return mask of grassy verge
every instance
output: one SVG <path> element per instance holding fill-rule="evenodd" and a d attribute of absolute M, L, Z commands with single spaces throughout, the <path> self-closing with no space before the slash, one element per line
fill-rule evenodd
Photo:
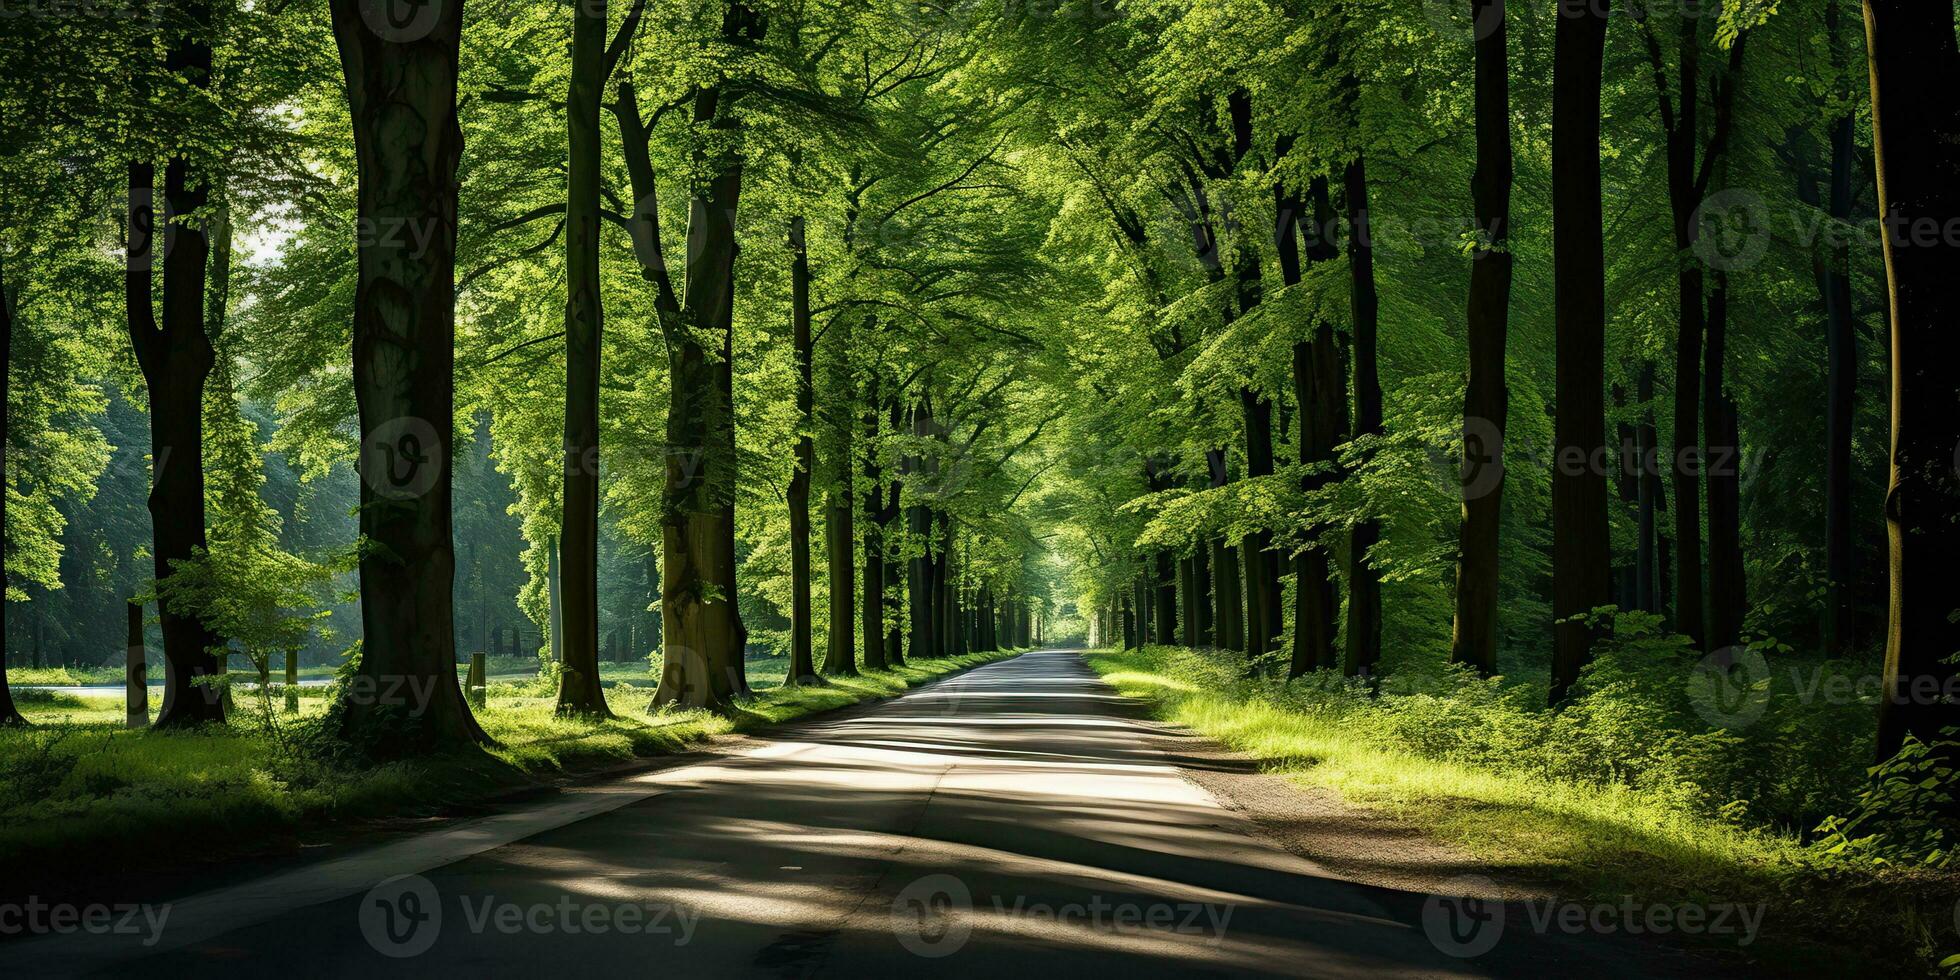
<path fill-rule="evenodd" d="M 1785 831 L 1696 814 L 1672 797 L 1618 782 L 1566 780 L 1457 761 L 1392 741 L 1360 714 L 1378 709 L 1304 697 L 1296 687 L 1225 678 L 1193 661 L 1210 655 L 1163 647 L 1143 651 L 1095 652 L 1088 661 L 1120 693 L 1149 702 L 1156 716 L 1217 740 L 1266 764 L 1270 771 L 1298 783 L 1334 790 L 1350 803 L 1387 812 L 1434 837 L 1452 843 L 1499 873 L 1549 885 L 1567 898 L 1595 901 L 1762 904 L 1765 937 L 1744 953 L 1770 966 L 1807 972 L 1872 960 L 1919 973 L 1955 950 L 1955 876 L 1881 869 L 1835 858 Z M 1438 709 L 1438 719 L 1463 718 Z"/>
<path fill-rule="evenodd" d="M 913 661 L 900 668 L 832 680 L 822 687 L 782 687 L 783 661 L 751 660 L 748 676 L 757 693 L 729 717 L 694 711 L 646 712 L 653 685 L 613 687 L 608 698 L 616 718 L 598 722 L 558 718 L 549 687 L 535 682 L 494 684 L 478 719 L 499 744 L 489 750 L 358 769 L 322 764 L 299 746 L 308 721 L 324 714 L 331 694 L 324 688 L 304 689 L 297 714 L 261 712 L 258 696 L 241 691 L 232 723 L 217 729 L 182 734 L 123 730 L 120 698 L 79 698 L 41 691 L 16 691 L 33 729 L 0 731 L 0 879 L 59 871 L 62 877 L 106 869 L 198 859 L 158 844 L 182 840 L 167 828 L 195 827 L 195 839 L 213 842 L 211 859 L 291 846 L 302 833 L 361 818 L 423 815 L 566 773 L 587 771 L 687 749 L 717 734 L 755 729 L 859 703 L 894 696 L 933 679 L 1012 654 L 991 653 Z"/>

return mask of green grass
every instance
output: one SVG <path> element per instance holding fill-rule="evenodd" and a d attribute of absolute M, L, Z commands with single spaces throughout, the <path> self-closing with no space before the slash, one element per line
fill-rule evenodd
<path fill-rule="evenodd" d="M 1890 871 L 1832 858 L 1787 831 L 1712 818 L 1682 807 L 1677 796 L 1646 791 L 1624 783 L 1567 780 L 1444 759 L 1410 750 L 1380 736 L 1386 729 L 1356 715 L 1380 708 L 1333 705 L 1322 711 L 1297 693 L 1268 696 L 1278 684 L 1206 682 L 1204 670 L 1191 670 L 1192 652 L 1153 647 L 1145 651 L 1094 652 L 1088 661 L 1120 693 L 1149 702 L 1158 717 L 1217 740 L 1264 763 L 1271 772 L 1305 786 L 1329 788 L 1354 805 L 1384 811 L 1438 839 L 1456 845 L 1488 867 L 1578 899 L 1766 903 L 1765 936 L 1748 953 L 1774 965 L 1816 970 L 1834 956 L 1875 956 L 1889 965 L 1923 969 L 1954 949 L 1955 876 L 1922 872 Z"/>
<path fill-rule="evenodd" d="M 302 747 L 306 722 L 326 712 L 331 694 L 324 688 L 303 689 L 298 716 L 285 713 L 278 698 L 268 725 L 257 694 L 237 691 L 232 721 L 222 728 L 186 733 L 124 730 L 121 697 L 76 697 L 41 691 L 15 691 L 20 707 L 35 728 L 0 731 L 0 879 L 32 869 L 45 873 L 47 856 L 59 853 L 63 875 L 125 866 L 129 861 L 183 860 L 183 854 L 158 855 L 157 841 L 175 840 L 168 828 L 197 827 L 198 839 L 228 842 L 210 858 L 285 848 L 327 826 L 365 818 L 426 814 L 564 773 L 587 771 L 687 749 L 717 734 L 755 729 L 899 693 L 932 679 L 1012 654 L 997 653 L 912 661 L 902 668 L 831 680 L 823 686 L 782 688 L 783 660 L 751 660 L 747 674 L 756 693 L 728 717 L 696 710 L 647 713 L 653 682 L 608 690 L 613 719 L 600 721 L 559 718 L 549 686 L 541 682 L 493 683 L 478 720 L 498 744 L 484 751 L 354 769 L 323 762 Z"/>

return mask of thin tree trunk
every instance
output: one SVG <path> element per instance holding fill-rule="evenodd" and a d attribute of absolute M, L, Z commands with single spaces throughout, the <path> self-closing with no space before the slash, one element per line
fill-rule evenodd
<path fill-rule="evenodd" d="M 1195 555 L 1187 555 L 1177 559 L 1177 578 L 1180 603 L 1181 638 L 1183 646 L 1196 649 L 1200 644 L 1198 633 L 1198 596 Z"/>
<path fill-rule="evenodd" d="M 1177 598 L 1175 561 L 1168 551 L 1159 551 L 1154 554 L 1154 610 L 1155 618 L 1153 636 L 1159 643 L 1170 645 L 1177 643 Z"/>
<path fill-rule="evenodd" d="M 889 480 L 878 516 L 880 549 L 884 563 L 884 577 L 889 589 L 895 590 L 905 583 L 905 577 L 899 558 L 898 549 L 891 545 L 894 539 L 893 530 L 900 512 L 901 480 Z M 885 662 L 888 667 L 902 666 L 904 662 L 904 643 L 898 597 L 894 594 L 891 613 L 887 618 L 885 630 Z M 889 432 L 901 433 L 904 419 L 902 406 L 895 394 L 889 402 L 888 415 Z"/>
<path fill-rule="evenodd" d="M 1960 549 L 1960 481 L 1953 458 L 1960 441 L 1960 376 L 1960 343 L 1952 328 L 1960 318 L 1960 277 L 1954 276 L 1953 243 L 1931 244 L 1960 214 L 1960 101 L 1938 96 L 1960 72 L 1951 5 L 1917 0 L 1866 0 L 1864 6 L 1870 67 L 1879 207 L 1884 220 L 1892 357 L 1890 480 L 1886 499 L 1890 568 L 1885 696 L 1880 705 L 1878 748 L 1880 759 L 1894 755 L 1907 735 L 1929 744 L 1960 719 L 1960 713 L 1948 699 L 1922 696 L 1926 689 L 1944 690 L 1957 669 L 1950 661 L 1960 642 L 1950 568 Z"/>
<path fill-rule="evenodd" d="M 865 488 L 863 509 L 866 520 L 862 569 L 863 582 L 862 633 L 862 664 L 866 670 L 886 670 L 885 581 L 885 533 L 878 448 L 881 417 L 877 376 L 874 372 L 869 381 L 861 423 L 866 443 L 864 468 Z"/>
<path fill-rule="evenodd" d="M 823 415 L 827 438 L 825 538 L 829 586 L 829 624 L 824 674 L 838 676 L 858 674 L 855 661 L 856 597 L 856 567 L 853 489 L 855 466 L 853 459 L 854 428 L 857 424 L 856 401 L 850 363 L 852 344 L 848 318 L 833 323 L 827 338 L 828 409 Z"/>
<path fill-rule="evenodd" d="M 804 218 L 799 214 L 789 220 L 789 241 L 792 258 L 791 264 L 793 344 L 798 386 L 796 397 L 799 433 L 794 453 L 793 469 L 786 494 L 791 552 L 791 611 L 790 664 L 785 679 L 786 687 L 814 681 L 816 673 L 813 656 L 810 550 L 810 487 L 815 461 L 814 438 L 813 344 L 809 303 L 809 278 Z"/>
<path fill-rule="evenodd" d="M 1556 621 L 1550 699 L 1561 703 L 1590 657 L 1592 631 L 1582 617 L 1610 601 L 1606 479 L 1600 462 L 1606 458 L 1603 399 L 1605 302 L 1600 141 L 1601 72 L 1607 21 L 1605 8 L 1584 0 L 1561 0 L 1555 33 L 1552 153 L 1554 222 L 1556 367 L 1555 465 L 1552 480 L 1553 553 L 1553 614 Z"/>
<path fill-rule="evenodd" d="M 1473 253 L 1467 313 L 1468 376 L 1464 405 L 1461 523 L 1451 661 L 1474 668 L 1486 678 L 1497 672 L 1502 503 L 1509 391 L 1506 379 L 1508 318 L 1514 266 L 1507 235 L 1514 171 L 1508 73 L 1508 30 L 1504 0 L 1471 0 L 1471 11 L 1476 37 L 1475 97 L 1476 167 L 1471 183 L 1479 241 Z"/>
<path fill-rule="evenodd" d="M 1746 585 L 1741 542 L 1738 421 L 1736 404 L 1725 389 L 1728 292 L 1727 274 L 1719 270 L 1713 273 L 1713 287 L 1708 304 L 1705 385 L 1705 413 L 1707 457 L 1709 566 L 1709 647 L 1718 652 L 1739 644 L 1746 604 Z"/>
<path fill-rule="evenodd" d="M 1355 437 L 1378 436 L 1383 432 L 1383 400 L 1377 362 L 1378 295 L 1375 280 L 1365 161 L 1358 155 L 1346 168 L 1345 193 L 1349 231 L 1348 250 L 1351 281 L 1351 308 L 1355 412 L 1354 431 Z M 1370 676 L 1376 671 L 1381 655 L 1382 610 L 1380 576 L 1368 562 L 1369 552 L 1379 540 L 1380 524 L 1371 517 L 1357 522 L 1350 535 L 1347 641 L 1342 667 L 1345 676 Z"/>
<path fill-rule="evenodd" d="M 1243 600 L 1238 551 L 1222 537 L 1209 541 L 1211 552 L 1210 563 L 1214 580 L 1214 600 L 1215 644 L 1224 649 L 1242 650 L 1244 646 Z M 1230 481 L 1225 450 L 1213 449 L 1206 453 L 1211 488 L 1222 488 Z"/>
<path fill-rule="evenodd" d="M 1197 624 L 1197 645 L 1201 647 L 1212 647 L 1216 645 L 1215 626 L 1213 615 L 1214 578 L 1211 562 L 1210 542 L 1201 540 L 1195 543 L 1196 552 L 1193 557 L 1197 598 L 1194 613 Z"/>
<path fill-rule="evenodd" d="M 928 477 L 923 461 L 916 455 L 907 455 L 902 466 L 902 473 L 913 496 L 913 502 L 906 510 L 908 533 L 918 553 L 909 558 L 908 577 L 909 624 L 910 632 L 908 656 L 915 658 L 934 656 L 936 593 L 931 552 L 932 526 L 931 513 L 923 501 Z M 912 435 L 916 441 L 930 437 L 934 426 L 929 394 L 912 411 Z"/>
<path fill-rule="evenodd" d="M 600 108 L 607 30 L 606 0 L 579 0 L 573 6 L 571 77 L 567 99 L 569 169 L 566 216 L 566 260 L 568 295 L 565 316 L 567 378 L 563 459 L 563 509 L 560 545 L 559 619 L 561 664 L 557 714 L 610 716 L 599 671 L 598 572 L 600 370 L 603 339 L 603 306 L 600 294 L 599 245 L 600 202 Z"/>
<path fill-rule="evenodd" d="M 11 415 L 9 408 L 11 392 L 11 339 L 14 322 L 15 287 L 9 287 L 4 265 L 0 263 L 0 346 L 0 396 L 0 449 L 10 445 Z M 27 726 L 28 722 L 20 713 L 12 697 L 7 672 L 4 619 L 0 619 L 0 727 Z M 6 453 L 0 451 L 0 487 L 8 486 L 5 479 Z M 0 586 L 8 581 L 4 564 L 4 551 L 0 549 Z M 0 595 L 0 611 L 9 603 Z"/>
<path fill-rule="evenodd" d="M 375 547 L 363 551 L 360 568 L 363 651 L 359 671 L 340 701 L 342 735 L 381 753 L 410 753 L 485 741 L 457 682 L 453 622 L 452 470 L 455 242 L 461 132 L 457 119 L 457 85 L 462 16 L 461 3 L 429 8 L 427 32 L 413 39 L 371 28 L 361 0 L 329 0 L 354 130 L 358 179 L 357 216 L 362 227 L 406 230 L 411 234 L 375 235 L 359 243 L 353 330 L 353 376 L 363 443 L 360 531 Z M 404 688 L 417 693 L 406 708 L 388 694 Z"/>
<path fill-rule="evenodd" d="M 1824 625 L 1826 651 L 1833 656 L 1848 657 L 1856 653 L 1858 642 L 1856 607 L 1857 553 L 1852 507 L 1853 488 L 1852 449 L 1858 377 L 1856 327 L 1850 271 L 1849 241 L 1837 234 L 1823 278 L 1827 333 L 1827 378 L 1825 506 L 1826 586 Z M 1843 228 L 1851 218 L 1854 140 L 1854 118 L 1848 112 L 1831 123 L 1831 160 L 1828 203 L 1830 217 Z M 1834 65 L 1842 66 L 1838 0 L 1828 0 L 1825 11 L 1828 39 Z"/>

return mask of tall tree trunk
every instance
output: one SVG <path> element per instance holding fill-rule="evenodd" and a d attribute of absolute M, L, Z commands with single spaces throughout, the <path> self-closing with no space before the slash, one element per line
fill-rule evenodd
<path fill-rule="evenodd" d="M 1323 319 L 1315 324 L 1312 339 L 1293 346 L 1293 375 L 1299 414 L 1299 458 L 1317 470 L 1303 478 L 1302 489 L 1310 494 L 1337 480 L 1336 447 L 1347 435 L 1349 424 L 1346 380 L 1343 376 L 1338 336 L 1333 325 Z M 1328 529 L 1317 525 L 1308 529 L 1312 540 L 1295 559 L 1297 608 L 1290 675 L 1340 666 L 1336 645 L 1340 604 L 1333 568 L 1333 554 L 1321 542 Z M 1310 221 L 1305 227 L 1305 258 L 1310 265 L 1338 259 L 1340 253 L 1335 241 L 1335 220 L 1326 180 L 1314 177 L 1304 206 L 1311 206 Z M 1304 214 L 1302 202 L 1295 201 L 1289 211 Z M 1286 250 L 1282 248 L 1282 272 L 1287 274 Z"/>
<path fill-rule="evenodd" d="M 149 396 L 153 480 L 148 501 L 153 527 L 153 559 L 157 581 L 167 581 L 176 563 L 189 561 L 206 546 L 202 434 L 203 388 L 216 360 L 204 323 L 205 277 L 211 247 L 203 223 L 189 218 L 208 203 L 208 185 L 191 177 L 187 158 L 173 157 L 166 166 L 162 320 L 160 330 L 152 301 L 155 237 L 153 164 L 143 160 L 129 163 L 128 258 L 125 281 L 128 329 Z M 201 680 L 219 673 L 211 650 L 223 641 L 202 623 L 196 610 L 178 609 L 160 599 L 165 666 L 163 701 L 154 725 L 169 728 L 224 720 L 222 692 Z M 209 88 L 212 63 L 210 4 L 194 0 L 181 6 L 165 61 L 165 69 L 201 89 Z M 148 57 L 148 37 L 134 57 Z"/>
<path fill-rule="evenodd" d="M 942 512 L 935 515 L 938 546 L 934 569 L 936 607 L 934 617 L 936 632 L 933 656 L 942 657 L 954 655 L 959 624 L 956 617 L 959 611 L 956 594 L 958 582 L 952 562 L 953 548 L 953 533 L 950 515 Z"/>
<path fill-rule="evenodd" d="M 357 216 L 361 227 L 412 232 L 369 236 L 358 244 L 352 371 L 363 441 L 360 531 L 375 547 L 364 550 L 359 566 L 364 647 L 359 672 L 340 699 L 342 734 L 358 744 L 389 755 L 484 742 L 457 680 L 454 643 L 452 510 L 454 305 L 457 177 L 462 141 L 457 116 L 458 59 L 463 16 L 460 3 L 429 7 L 409 30 L 382 32 L 371 26 L 362 0 L 329 0 L 354 130 L 358 179 Z M 407 706 L 390 694 L 403 690 L 415 692 Z"/>
<path fill-rule="evenodd" d="M 936 635 L 937 588 L 933 555 L 933 519 L 924 497 L 930 490 L 930 475 L 922 458 L 915 454 L 907 456 L 903 469 L 912 502 L 906 509 L 908 533 L 918 552 L 909 559 L 908 588 L 910 634 L 908 656 L 916 658 L 936 656 Z M 912 435 L 917 442 L 931 437 L 935 428 L 929 393 L 912 411 Z"/>
<path fill-rule="evenodd" d="M 1881 759 L 1894 755 L 1907 735 L 1929 743 L 1960 721 L 1960 712 L 1947 699 L 1923 696 L 1926 689 L 1944 690 L 1957 669 L 1950 661 L 1960 643 L 1950 567 L 1960 548 L 1960 473 L 1955 472 L 1955 447 L 1960 445 L 1960 370 L 1960 342 L 1952 328 L 1960 318 L 1960 277 L 1954 276 L 1953 243 L 1938 240 L 1960 215 L 1960 101 L 1938 96 L 1960 73 L 1951 4 L 1908 0 L 1865 0 L 1880 214 L 1884 217 L 1892 361 L 1890 480 L 1886 499 L 1890 568 L 1885 697 L 1880 706 L 1878 748 Z"/>
<path fill-rule="evenodd" d="M 1246 595 L 1246 650 L 1250 658 L 1256 658 L 1274 649 L 1281 631 L 1280 623 L 1282 597 L 1278 579 L 1278 557 L 1272 550 L 1270 530 L 1260 529 L 1247 534 L 1241 543 L 1245 566 L 1244 587 Z M 1250 390 L 1240 390 L 1240 403 L 1246 435 L 1247 478 L 1267 477 L 1273 474 L 1272 403 Z"/>
<path fill-rule="evenodd" d="M 1739 643 L 1746 605 L 1746 586 L 1741 541 L 1739 436 L 1736 404 L 1725 388 L 1728 291 L 1727 274 L 1719 270 L 1714 272 L 1706 319 L 1705 426 L 1704 442 L 1708 449 L 1706 472 L 1708 495 L 1709 585 L 1709 648 L 1721 652 Z"/>
<path fill-rule="evenodd" d="M 1467 313 L 1468 376 L 1464 404 L 1461 522 L 1451 659 L 1489 677 L 1497 672 L 1502 500 L 1505 467 L 1503 458 L 1509 395 L 1506 378 L 1508 317 L 1513 271 L 1507 226 L 1514 171 L 1508 75 L 1508 30 L 1504 0 L 1470 0 L 1475 34 L 1475 93 L 1476 167 L 1470 182 L 1479 240 L 1473 252 Z"/>
<path fill-rule="evenodd" d="M 1177 643 L 1177 604 L 1176 569 L 1174 560 L 1168 551 L 1159 551 L 1154 554 L 1154 616 L 1153 636 L 1159 643 L 1170 645 Z"/>
<path fill-rule="evenodd" d="M 829 623 L 824 673 L 836 676 L 856 675 L 855 651 L 856 607 L 856 567 L 853 486 L 856 466 L 853 457 L 854 431 L 858 421 L 851 363 L 853 341 L 848 317 L 834 322 L 826 339 L 828 388 L 823 424 L 828 436 L 825 493 L 825 533 L 829 588 Z"/>
<path fill-rule="evenodd" d="M 1244 648 L 1243 604 L 1238 551 L 1222 537 L 1209 541 L 1211 552 L 1210 563 L 1214 579 L 1214 601 L 1215 643 L 1223 649 L 1240 650 Z M 1207 451 L 1212 488 L 1224 487 L 1229 479 L 1224 449 Z"/>
<path fill-rule="evenodd" d="M 566 259 L 568 295 L 565 317 L 567 379 L 563 457 L 563 508 L 560 544 L 560 616 L 562 667 L 557 713 L 609 716 L 599 669 L 598 570 L 600 364 L 602 359 L 603 311 L 599 282 L 600 108 L 607 30 L 606 0 L 581 0 L 573 5 L 571 77 L 567 99 L 569 171 L 566 216 Z"/>
<path fill-rule="evenodd" d="M 796 396 L 799 434 L 794 453 L 793 469 L 786 493 L 791 551 L 791 611 L 790 664 L 785 680 L 786 687 L 816 681 L 816 671 L 813 660 L 810 549 L 810 486 L 815 462 L 813 402 L 813 346 L 809 300 L 809 274 L 803 215 L 790 218 L 789 243 L 791 251 L 792 329 L 798 388 Z"/>
<path fill-rule="evenodd" d="M 1122 649 L 1136 649 L 1140 647 L 1136 630 L 1136 623 L 1131 598 L 1127 595 L 1123 595 L 1119 598 L 1120 606 Z"/>
<path fill-rule="evenodd" d="M 900 512 L 901 480 L 890 480 L 885 491 L 884 503 L 878 513 L 880 548 L 884 562 L 884 577 L 889 589 L 895 590 L 905 583 L 905 576 L 899 557 L 899 550 L 892 545 L 894 538 L 893 530 Z M 902 666 L 904 662 L 904 641 L 901 618 L 897 615 L 899 602 L 894 594 L 891 613 L 887 620 L 885 638 L 885 662 L 888 667 Z M 895 393 L 888 405 L 889 432 L 902 433 L 905 409 Z"/>
<path fill-rule="evenodd" d="M 11 392 L 10 374 L 11 358 L 11 340 L 14 318 L 15 287 L 10 286 L 3 265 L 0 265 L 0 450 L 10 445 L 11 413 L 9 408 Z M 5 651 L 4 619 L 0 619 L 0 727 L 23 726 L 28 724 L 13 700 L 7 675 L 7 657 Z M 0 489 L 8 485 L 5 479 L 5 451 L 0 451 Z M 4 552 L 0 550 L 0 588 L 8 581 L 4 564 Z M 7 605 L 4 596 L 0 596 L 0 610 Z"/>
<path fill-rule="evenodd" d="M 1550 697 L 1555 704 L 1563 701 L 1589 658 L 1593 632 L 1581 618 L 1610 601 L 1606 478 L 1600 463 L 1606 458 L 1603 391 L 1605 303 L 1600 140 L 1601 71 L 1607 24 L 1606 9 L 1587 0 L 1561 0 L 1555 32 L 1552 152 L 1554 222 L 1556 367 L 1555 465 L 1552 480 L 1554 649 Z"/>
<path fill-rule="evenodd" d="M 1177 578 L 1180 603 L 1181 639 L 1184 646 L 1194 649 L 1201 645 L 1198 635 L 1198 612 L 1199 601 L 1197 583 L 1195 554 L 1177 558 Z"/>
<path fill-rule="evenodd" d="M 861 422 L 866 446 L 863 473 L 865 480 L 863 507 L 866 523 L 863 545 L 863 597 L 861 638 L 863 667 L 868 670 L 886 670 L 885 581 L 885 530 L 878 449 L 881 414 L 877 376 L 874 372 L 869 380 Z"/>
<path fill-rule="evenodd" d="M 1197 645 L 1201 647 L 1212 647 L 1216 645 L 1215 626 L 1213 615 L 1214 578 L 1211 563 L 1210 542 L 1200 539 L 1195 545 L 1196 551 L 1193 557 L 1195 586 L 1197 596 L 1194 613 L 1196 624 Z"/>
<path fill-rule="evenodd" d="M 1665 560 L 1659 556 L 1657 546 L 1658 523 L 1657 512 L 1663 503 L 1653 399 L 1655 395 L 1655 364 L 1650 360 L 1642 359 L 1636 396 L 1642 405 L 1640 420 L 1635 428 L 1638 535 L 1635 569 L 1637 609 L 1656 614 L 1665 606 L 1660 597 L 1660 581 L 1664 574 Z"/>
<path fill-rule="evenodd" d="M 1852 507 L 1853 487 L 1852 450 L 1858 369 L 1848 238 L 1834 234 L 1834 243 L 1823 278 L 1827 336 L 1827 379 L 1825 507 L 1826 589 L 1824 627 L 1826 651 L 1832 656 L 1850 657 L 1858 648 L 1856 603 L 1857 553 Z M 1833 121 L 1830 134 L 1831 158 L 1827 212 L 1840 228 L 1847 226 L 1851 216 L 1855 143 L 1853 116 L 1848 112 Z M 1838 0 L 1828 0 L 1825 11 L 1828 38 L 1835 66 L 1843 63 Z"/>
<path fill-rule="evenodd" d="M 748 694 L 744 660 L 746 635 L 737 604 L 734 511 L 737 483 L 732 396 L 732 312 L 736 250 L 735 222 L 743 181 L 742 157 L 724 149 L 719 155 L 699 160 L 710 175 L 689 200 L 684 289 L 677 311 L 663 319 L 669 354 L 671 400 L 667 423 L 668 454 L 663 506 L 663 631 L 665 662 L 653 703 L 731 711 L 733 699 Z M 694 121 L 732 141 L 738 123 L 724 107 L 719 84 L 698 88 L 694 98 Z M 730 43 L 753 44 L 763 36 L 762 18 L 737 1 L 726 6 L 721 35 Z"/>
<path fill-rule="evenodd" d="M 1348 253 L 1351 278 L 1354 392 L 1355 406 L 1354 431 L 1355 437 L 1379 436 L 1383 430 L 1383 397 L 1379 382 L 1377 344 L 1379 300 L 1375 280 L 1365 160 L 1359 155 L 1346 167 L 1345 192 L 1349 230 Z M 1380 538 L 1379 523 L 1371 517 L 1357 522 L 1350 535 L 1347 644 L 1342 666 L 1346 676 L 1368 676 L 1374 674 L 1381 657 L 1382 610 L 1380 576 L 1368 562 L 1368 554 Z"/>

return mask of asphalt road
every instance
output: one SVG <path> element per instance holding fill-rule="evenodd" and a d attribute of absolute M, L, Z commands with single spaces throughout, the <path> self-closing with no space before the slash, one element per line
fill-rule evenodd
<path fill-rule="evenodd" d="M 57 936 L 0 946 L 0 975 L 97 974 L 220 977 L 564 975 L 927 977 L 1148 976 L 1636 976 L 1709 975 L 1708 964 L 1642 942 L 1533 927 L 1522 910 L 1345 882 L 1271 842 L 1179 771 L 1195 764 L 1068 652 L 1038 652 L 978 669 L 868 709 L 791 728 L 725 757 L 601 784 L 175 903 L 157 930 L 139 915 L 127 934 Z"/>

